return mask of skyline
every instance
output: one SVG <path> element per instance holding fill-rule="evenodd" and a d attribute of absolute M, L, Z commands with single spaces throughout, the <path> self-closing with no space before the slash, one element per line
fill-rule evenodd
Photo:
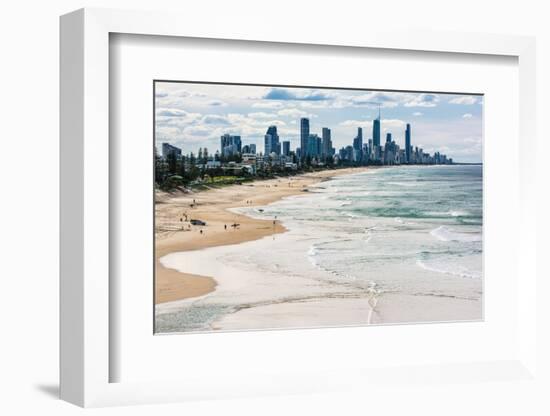
<path fill-rule="evenodd" d="M 310 132 L 321 136 L 323 127 L 331 128 L 333 145 L 337 149 L 349 145 L 357 133 L 357 127 L 363 128 L 365 141 L 372 137 L 373 121 L 381 110 L 381 136 L 391 133 L 393 139 L 401 148 L 405 148 L 405 130 L 408 123 L 414 126 L 414 144 L 428 153 L 441 152 L 458 162 L 469 163 L 478 163 L 482 161 L 482 117 L 483 97 L 478 95 L 398 92 L 364 90 L 318 89 L 294 87 L 276 87 L 241 85 L 199 84 L 175 82 L 156 82 L 155 90 L 156 138 L 157 148 L 165 141 L 182 149 L 184 153 L 197 152 L 200 147 L 207 147 L 211 154 L 220 149 L 220 136 L 227 133 L 241 136 L 243 144 L 255 144 L 259 152 L 263 152 L 266 129 L 272 125 L 277 126 L 281 141 L 289 141 L 292 149 L 300 146 L 300 118 L 307 117 L 310 121 Z"/>

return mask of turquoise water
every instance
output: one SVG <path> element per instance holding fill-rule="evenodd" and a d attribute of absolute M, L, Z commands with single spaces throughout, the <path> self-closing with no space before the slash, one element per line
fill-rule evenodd
<path fill-rule="evenodd" d="M 445 283 L 450 279 L 472 279 L 478 282 L 463 285 L 471 288 L 465 296 L 475 298 L 481 296 L 483 202 L 482 197 L 482 166 L 402 166 L 376 169 L 363 173 L 338 177 L 317 185 L 308 196 L 290 198 L 265 207 L 260 217 L 281 219 L 298 239 L 307 239 L 311 242 L 308 252 L 308 260 L 340 281 L 364 286 L 375 284 L 383 290 L 409 293 L 423 291 L 445 293 Z"/>
<path fill-rule="evenodd" d="M 324 296 L 333 300 L 337 296 L 361 299 L 374 292 L 380 300 L 374 322 L 381 323 L 473 319 L 481 319 L 483 290 L 483 227 L 482 166 L 402 166 L 370 169 L 361 173 L 336 177 L 313 186 L 310 190 L 263 207 L 244 207 L 233 210 L 254 217 L 281 221 L 289 231 L 263 239 L 232 246 L 212 248 L 199 252 L 173 254 L 173 261 L 192 273 L 224 277 L 216 291 L 206 297 L 187 303 L 177 310 L 157 315 L 157 331 L 162 332 L 209 331 L 225 316 L 255 305 L 278 304 L 284 311 L 285 303 L 315 296 L 322 311 Z M 289 316 L 279 327 L 308 326 L 308 322 Z M 470 309 L 452 309 L 456 302 L 470 305 Z M 341 321 L 342 325 L 365 321 L 359 316 L 351 322 Z M 254 328 L 271 327 L 260 320 Z M 400 317 L 386 312 L 400 310 Z"/>
<path fill-rule="evenodd" d="M 388 169 L 382 169 L 374 175 L 370 175 L 366 183 L 361 183 L 363 178 L 357 176 L 344 180 L 335 180 L 329 187 L 340 187 L 340 193 L 349 192 L 349 196 L 341 195 L 342 200 L 353 202 L 350 206 L 350 211 L 359 215 L 378 217 L 386 217 L 435 220 L 454 227 L 466 224 L 482 225 L 482 166 L 436 166 L 432 167 L 408 167 Z M 356 186 L 366 190 L 368 194 L 356 196 L 353 190 Z"/>

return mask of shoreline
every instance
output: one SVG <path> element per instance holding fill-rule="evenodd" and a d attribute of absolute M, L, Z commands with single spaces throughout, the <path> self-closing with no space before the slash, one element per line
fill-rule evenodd
<path fill-rule="evenodd" d="M 367 171 L 368 167 L 357 167 L 308 173 L 291 177 L 285 177 L 202 191 L 196 193 L 160 194 L 155 196 L 155 305 L 202 297 L 214 291 L 217 285 L 215 277 L 198 274 L 183 273 L 163 266 L 159 259 L 168 254 L 243 243 L 256 240 L 272 235 L 287 232 L 286 228 L 277 220 L 256 219 L 229 211 L 231 208 L 263 206 L 289 196 L 298 195 L 310 186 L 333 177 Z M 189 219 L 199 219 L 206 222 L 207 226 L 196 226 L 189 223 Z M 232 228 L 231 224 L 239 224 Z"/>

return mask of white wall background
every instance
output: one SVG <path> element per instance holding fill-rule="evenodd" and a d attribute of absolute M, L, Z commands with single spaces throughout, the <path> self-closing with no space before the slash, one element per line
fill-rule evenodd
<path fill-rule="evenodd" d="M 545 2 L 530 0 L 514 1 L 493 1 L 465 0 L 452 2 L 423 0 L 352 1 L 340 0 L 332 2 L 310 1 L 214 1 L 124 0 L 52 1 L 22 0 L 3 3 L 0 15 L 0 63 L 1 177 L 0 232 L 2 248 L 0 260 L 0 413 L 8 415 L 27 414 L 75 414 L 83 411 L 56 399 L 58 376 L 58 195 L 58 16 L 81 7 L 104 7 L 173 10 L 207 16 L 212 25 L 238 25 L 239 19 L 251 19 L 259 25 L 280 25 L 282 31 L 289 25 L 321 25 L 331 32 L 344 25 L 380 25 L 443 30 L 536 35 L 538 43 L 538 147 L 540 203 L 539 252 L 545 254 L 550 246 L 544 236 L 549 234 L 548 220 L 542 216 L 549 212 L 548 187 L 549 174 L 543 164 L 549 154 L 547 118 L 550 113 L 550 31 Z M 508 414 L 550 414 L 543 389 L 499 383 L 484 389 L 467 385 L 444 385 L 395 391 L 391 388 L 381 395 L 338 393 L 320 396 L 268 398 L 168 405 L 93 410 L 97 414 L 204 414 L 213 415 L 236 414 L 377 414 L 443 414 L 447 415 Z M 550 351 L 548 331 L 540 331 L 543 349 Z M 548 302 L 539 306 L 547 324 L 550 315 Z M 548 294 L 550 283 L 543 281 L 537 290 Z M 540 256 L 539 265 L 543 276 L 550 276 Z M 541 354 L 541 364 L 548 370 L 548 358 Z"/>

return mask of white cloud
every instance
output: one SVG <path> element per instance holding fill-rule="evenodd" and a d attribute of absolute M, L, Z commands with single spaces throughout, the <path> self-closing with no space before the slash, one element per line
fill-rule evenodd
<path fill-rule="evenodd" d="M 407 107 L 433 107 L 437 106 L 437 105 L 440 100 L 439 95 L 435 94 L 421 93 L 423 94 L 417 94 L 413 95 L 409 101 L 404 104 Z"/>
<path fill-rule="evenodd" d="M 176 108 L 157 108 L 156 111 L 156 116 L 159 117 L 167 117 L 190 118 L 194 118 L 198 116 L 200 116 L 200 114 L 196 113 L 190 113 L 184 110 L 183 110 Z"/>
<path fill-rule="evenodd" d="M 349 127 L 360 127 L 368 123 L 372 123 L 370 121 L 364 120 L 346 120 L 339 123 L 340 126 Z"/>
<path fill-rule="evenodd" d="M 202 136 L 200 137 L 209 136 L 211 133 L 212 129 L 208 128 L 207 127 L 198 125 L 199 126 L 188 126 L 184 131 L 184 133 L 187 137 L 187 135 L 192 136 Z"/>
<path fill-rule="evenodd" d="M 335 97 L 333 94 L 324 90 L 312 89 L 305 89 L 301 88 L 297 89 L 291 88 L 270 88 L 262 98 L 270 100 L 279 100 L 286 101 L 284 100 L 301 101 L 320 101 L 329 100 Z"/>
<path fill-rule="evenodd" d="M 449 100 L 449 103 L 453 104 L 466 105 L 472 105 L 477 103 L 477 98 L 474 96 L 458 96 Z"/>
<path fill-rule="evenodd" d="M 481 137 L 468 137 L 463 140 L 464 143 L 472 144 L 476 144 L 477 145 L 481 144 Z"/>
<path fill-rule="evenodd" d="M 227 106 L 227 103 L 224 102 L 220 100 L 212 100 L 208 102 L 208 105 L 213 106 Z"/>
<path fill-rule="evenodd" d="M 253 112 L 255 113 L 250 113 L 249 112 L 248 117 L 255 119 L 270 119 L 276 116 L 276 115 L 272 113 L 260 112 Z"/>
<path fill-rule="evenodd" d="M 416 117 L 422 116 L 424 114 L 421 112 L 414 112 L 412 115 Z"/>
<path fill-rule="evenodd" d="M 406 122 L 402 120 L 398 119 L 382 119 L 381 122 L 381 126 L 384 131 L 389 130 L 393 130 L 394 133 L 398 134 L 401 130 L 405 128 Z"/>
<path fill-rule="evenodd" d="M 201 123 L 203 123 L 209 125 L 230 125 L 230 123 L 227 119 L 226 117 L 220 115 L 212 114 L 208 114 L 210 115 L 206 115 L 201 119 Z"/>
<path fill-rule="evenodd" d="M 294 118 L 304 117 L 308 115 L 308 113 L 304 111 L 300 110 L 296 108 L 286 108 L 288 109 L 283 109 L 278 111 L 277 114 L 281 116 L 296 117 Z"/>
<path fill-rule="evenodd" d="M 350 105 L 353 106 L 363 107 L 363 106 L 377 109 L 379 106 L 383 108 L 393 108 L 398 106 L 401 100 L 401 97 L 393 93 L 387 93 L 376 91 L 360 95 L 352 96 L 350 98 Z"/>
<path fill-rule="evenodd" d="M 255 108 L 274 109 L 277 109 L 285 107 L 283 103 L 275 101 L 269 102 L 271 101 L 266 101 L 262 102 L 257 102 L 252 104 L 252 107 Z"/>
<path fill-rule="evenodd" d="M 471 118 L 474 116 L 470 113 L 466 113 L 464 114 L 463 114 L 462 118 L 467 119 Z"/>
<path fill-rule="evenodd" d="M 406 125 L 405 121 L 398 119 L 382 119 L 381 124 L 382 130 L 386 131 L 393 130 L 397 131 L 402 128 Z M 371 120 L 356 120 L 350 119 L 339 123 L 340 126 L 347 127 L 362 127 L 368 130 L 372 129 L 373 121 Z"/>

